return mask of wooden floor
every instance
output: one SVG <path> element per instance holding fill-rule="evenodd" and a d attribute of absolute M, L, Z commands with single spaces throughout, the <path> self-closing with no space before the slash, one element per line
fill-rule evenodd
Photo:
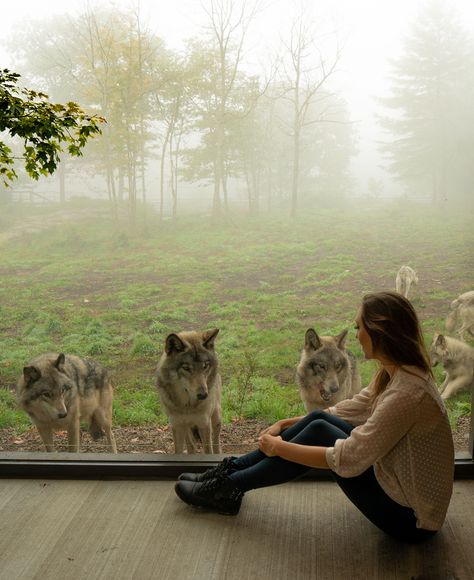
<path fill-rule="evenodd" d="M 238 517 L 222 516 L 193 509 L 179 501 L 173 491 L 174 481 L 108 481 L 0 479 L 0 580 L 7 580 L 123 580 L 243 580 L 336 579 L 391 580 L 473 580 L 474 573 L 474 480 L 457 480 L 447 520 L 441 532 L 427 543 L 417 546 L 409 546 L 390 539 L 365 520 L 347 500 L 335 483 L 328 481 L 302 481 L 247 493 Z"/>

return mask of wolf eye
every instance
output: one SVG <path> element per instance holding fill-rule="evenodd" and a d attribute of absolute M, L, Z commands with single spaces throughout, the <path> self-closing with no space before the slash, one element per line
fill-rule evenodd
<path fill-rule="evenodd" d="M 313 363 L 312 362 L 311 367 L 314 373 L 317 373 L 321 371 L 325 371 L 326 369 L 325 365 L 318 363 Z"/>
<path fill-rule="evenodd" d="M 191 370 L 191 369 L 190 365 L 186 364 L 182 364 L 181 366 L 181 370 L 188 372 L 192 371 Z"/>
<path fill-rule="evenodd" d="M 210 366 L 210 362 L 208 361 L 204 361 L 203 363 L 203 367 L 204 369 L 208 369 Z"/>
<path fill-rule="evenodd" d="M 47 399 L 51 398 L 51 394 L 48 392 L 43 392 L 42 395 L 45 398 L 49 398 Z"/>
<path fill-rule="evenodd" d="M 335 365 L 336 370 L 340 370 L 342 367 L 343 366 L 341 361 L 337 361 L 336 360 Z"/>

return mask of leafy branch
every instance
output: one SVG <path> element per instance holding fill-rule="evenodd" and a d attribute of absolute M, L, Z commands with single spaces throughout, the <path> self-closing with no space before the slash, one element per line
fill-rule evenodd
<path fill-rule="evenodd" d="M 71 156 L 80 156 L 89 138 L 101 133 L 100 124 L 105 122 L 104 118 L 94 115 L 88 115 L 74 101 L 63 104 L 49 102 L 47 94 L 18 86 L 20 74 L 4 69 L 0 71 L 0 133 L 7 132 L 11 138 L 20 138 L 23 142 L 22 158 L 26 172 L 32 178 L 37 180 L 42 175 L 51 175 L 56 170 L 64 145 Z M 13 155 L 10 147 L 0 140 L 0 175 L 5 186 L 18 177 L 14 167 L 14 160 L 18 158 Z"/>

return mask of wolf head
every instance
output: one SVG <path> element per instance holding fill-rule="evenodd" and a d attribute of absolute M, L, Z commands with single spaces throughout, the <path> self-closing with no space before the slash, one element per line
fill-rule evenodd
<path fill-rule="evenodd" d="M 62 352 L 57 357 L 53 357 L 45 355 L 33 361 L 29 366 L 25 366 L 19 382 L 19 397 L 21 406 L 27 411 L 29 415 L 38 420 L 55 421 L 66 418 L 68 413 L 68 404 L 72 392 L 77 388 L 75 384 L 64 371 L 65 356 Z"/>
<path fill-rule="evenodd" d="M 434 367 L 439 363 L 443 364 L 449 354 L 447 341 L 444 335 L 440 334 L 435 334 L 432 341 L 430 348 L 430 354 L 431 366 Z"/>
<path fill-rule="evenodd" d="M 315 330 L 311 328 L 306 331 L 305 338 L 305 343 L 297 369 L 297 380 L 307 409 L 312 406 L 316 408 L 319 402 L 324 407 L 350 380 L 352 371 L 349 356 L 344 347 L 348 331 L 346 330 L 336 336 L 319 336 Z M 308 404 L 312 401 L 313 405 Z"/>
<path fill-rule="evenodd" d="M 172 333 L 167 336 L 165 343 L 165 350 L 158 366 L 158 386 L 166 384 L 174 385 L 187 395 L 188 399 L 193 403 L 206 400 L 217 373 L 218 363 L 217 356 L 214 350 L 214 341 L 220 329 L 215 328 L 204 332 L 188 332 Z"/>

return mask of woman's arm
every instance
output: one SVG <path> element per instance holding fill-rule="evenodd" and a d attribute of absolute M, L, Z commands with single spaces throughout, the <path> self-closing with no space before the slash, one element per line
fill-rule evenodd
<path fill-rule="evenodd" d="M 315 468 L 328 469 L 329 467 L 326 458 L 326 447 L 302 445 L 285 441 L 279 436 L 274 436 L 267 434 L 263 434 L 259 439 L 259 449 L 268 456 L 277 456 L 290 461 Z"/>

